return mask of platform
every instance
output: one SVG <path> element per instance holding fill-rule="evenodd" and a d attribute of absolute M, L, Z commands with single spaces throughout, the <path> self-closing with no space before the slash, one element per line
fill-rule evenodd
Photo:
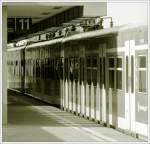
<path fill-rule="evenodd" d="M 14 94 L 9 94 L 8 99 L 8 124 L 3 127 L 3 141 L 6 142 L 91 142 L 128 142 L 137 142 L 141 143 L 141 140 L 135 138 L 117 131 L 117 130 L 103 126 L 94 122 L 67 112 L 63 111 L 58 108 L 49 105 L 29 98 L 23 95 L 19 94 L 14 95 Z"/>

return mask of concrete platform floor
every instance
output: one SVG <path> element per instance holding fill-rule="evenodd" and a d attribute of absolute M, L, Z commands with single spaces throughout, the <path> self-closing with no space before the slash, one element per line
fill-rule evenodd
<path fill-rule="evenodd" d="M 124 134 L 115 130 L 111 128 L 104 127 L 94 122 L 88 120 L 81 117 L 75 116 L 74 114 L 63 111 L 55 107 L 47 105 L 37 101 L 38 102 L 33 102 L 33 100 L 28 100 L 31 98 L 26 98 L 23 96 L 19 95 L 13 96 L 15 95 L 9 95 L 8 116 L 8 124 L 3 126 L 3 141 L 6 142 L 90 142 L 88 143 L 95 142 L 136 142 L 141 144 L 141 140 L 135 138 Z"/>

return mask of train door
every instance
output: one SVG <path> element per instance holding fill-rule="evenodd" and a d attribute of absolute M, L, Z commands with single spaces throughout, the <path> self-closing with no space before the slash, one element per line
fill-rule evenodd
<path fill-rule="evenodd" d="M 98 76 L 98 57 L 95 55 L 91 56 L 87 56 L 86 59 L 86 81 L 87 79 L 86 88 L 86 116 L 92 118 L 90 119 L 95 119 L 96 117 L 96 100 L 98 93 L 97 81 L 98 77 L 97 74 Z"/>
<path fill-rule="evenodd" d="M 139 51 L 135 51 L 135 85 L 136 83 L 135 88 L 135 117 L 136 125 L 135 130 L 136 128 L 136 133 L 138 133 L 142 135 L 147 136 L 148 131 L 147 127 L 148 123 L 148 92 L 147 82 L 148 84 L 147 78 L 148 80 L 147 74 L 148 76 L 147 65 L 147 50 L 137 50 Z"/>
<path fill-rule="evenodd" d="M 69 109 L 72 110 L 72 111 L 77 113 L 80 108 L 79 109 L 78 101 L 80 104 L 79 99 L 80 101 L 79 94 L 79 80 L 78 82 L 79 74 L 79 59 L 76 57 L 71 57 L 69 60 L 69 80 L 70 78 L 69 83 Z"/>
<path fill-rule="evenodd" d="M 146 46 L 142 47 L 144 46 L 137 47 L 139 46 L 135 46 L 135 40 L 125 41 L 125 60 L 126 62 L 125 67 L 126 77 L 125 84 L 126 82 L 125 99 L 125 114 L 126 120 L 124 124 L 124 129 L 130 130 L 130 131 L 134 133 L 138 133 L 146 136 L 147 134 L 147 127 L 148 111 L 148 107 L 147 100 L 148 102 L 147 85 L 147 48 Z M 135 48 L 138 47 L 138 49 Z"/>
<path fill-rule="evenodd" d="M 91 101 L 90 99 L 91 103 L 91 117 L 92 119 L 96 119 L 96 103 L 98 96 L 98 83 L 97 85 L 98 81 L 97 82 L 98 78 L 98 56 L 93 56 L 92 59 L 92 74 L 91 72 L 92 76 L 92 80 L 91 91 Z"/>
<path fill-rule="evenodd" d="M 109 54 L 107 58 L 108 73 L 108 87 L 109 105 L 109 124 L 114 126 L 115 127 L 122 128 L 124 127 L 125 119 L 126 119 L 125 114 L 125 71 L 124 73 L 125 65 L 125 61 L 124 52 L 121 52 L 117 53 L 117 55 L 114 53 Z"/>

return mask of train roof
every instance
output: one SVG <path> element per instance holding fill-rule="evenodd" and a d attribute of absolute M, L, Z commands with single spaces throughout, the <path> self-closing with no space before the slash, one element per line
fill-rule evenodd
<path fill-rule="evenodd" d="M 7 47 L 7 51 L 14 51 L 18 50 L 25 49 L 26 46 L 20 46 L 20 47 L 8 48 Z"/>
<path fill-rule="evenodd" d="M 70 40 L 88 39 L 94 37 L 100 37 L 107 36 L 112 34 L 116 34 L 122 31 L 124 31 L 136 28 L 141 28 L 139 27 L 144 28 L 148 27 L 146 26 L 148 25 L 138 24 L 132 24 L 130 25 L 124 25 L 118 26 L 111 28 L 109 28 L 98 30 L 87 32 L 82 33 L 74 35 L 67 37 L 64 39 L 63 38 L 63 42 L 72 41 Z"/>
<path fill-rule="evenodd" d="M 26 49 L 30 48 L 39 47 L 47 45 L 52 45 L 58 43 L 63 43 L 76 40 L 80 40 L 87 39 L 95 37 L 102 37 L 107 36 L 113 34 L 117 34 L 118 32 L 127 30 L 140 27 L 143 28 L 143 27 L 147 27 L 147 25 L 136 24 L 134 25 L 126 25 L 118 26 L 110 28 L 109 28 L 98 30 L 87 32 L 85 32 L 69 36 L 69 37 L 60 38 L 47 41 L 35 43 L 25 46 L 12 48 L 7 51 L 9 51 L 18 50 L 26 48 Z"/>
<path fill-rule="evenodd" d="M 50 45 L 62 42 L 63 38 L 57 38 L 59 39 L 55 39 L 48 41 L 40 42 L 29 45 L 26 47 L 27 49 L 30 48 L 39 47 L 45 45 L 43 46 L 48 45 Z"/>

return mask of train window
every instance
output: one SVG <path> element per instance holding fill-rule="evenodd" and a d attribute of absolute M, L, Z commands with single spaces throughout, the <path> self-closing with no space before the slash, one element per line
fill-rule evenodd
<path fill-rule="evenodd" d="M 84 82 L 84 59 L 82 58 L 80 58 L 80 84 L 83 80 Z"/>
<path fill-rule="evenodd" d="M 146 56 L 138 56 L 138 65 L 139 79 L 139 92 L 146 92 L 147 91 L 146 88 L 146 79 L 147 81 L 146 72 Z"/>
<path fill-rule="evenodd" d="M 63 75 L 64 63 L 64 58 L 62 58 L 60 59 L 60 63 L 59 70 L 60 68 L 59 72 L 60 78 L 63 79 Z"/>
<path fill-rule="evenodd" d="M 33 77 L 37 76 L 36 75 L 35 62 L 35 60 L 33 60 Z"/>
<path fill-rule="evenodd" d="M 128 92 L 128 56 L 126 56 L 126 92 Z"/>
<path fill-rule="evenodd" d="M 146 66 L 146 56 L 139 56 L 139 67 L 141 68 L 145 68 Z"/>
<path fill-rule="evenodd" d="M 91 61 L 89 57 L 86 59 L 86 65 L 87 67 L 91 67 Z"/>
<path fill-rule="evenodd" d="M 36 76 L 37 78 L 40 77 L 40 60 L 37 60 L 36 63 Z"/>
<path fill-rule="evenodd" d="M 114 88 L 114 70 L 109 70 L 109 88 Z"/>
<path fill-rule="evenodd" d="M 24 64 L 24 60 L 21 60 L 21 66 L 25 65 Z"/>
<path fill-rule="evenodd" d="M 52 59 L 48 58 L 48 64 L 46 68 L 47 75 L 46 78 L 49 79 L 51 78 L 51 60 Z"/>
<path fill-rule="evenodd" d="M 90 86 L 91 84 L 91 69 L 87 69 L 87 82 Z"/>
<path fill-rule="evenodd" d="M 70 65 L 69 69 L 70 71 L 69 72 L 70 80 L 73 81 L 73 77 L 74 67 L 74 59 L 71 59 L 70 61 Z"/>
<path fill-rule="evenodd" d="M 65 79 L 68 79 L 68 58 L 65 58 Z"/>
<path fill-rule="evenodd" d="M 51 76 L 52 80 L 55 80 L 55 75 L 54 71 L 55 73 L 54 68 L 54 59 L 51 60 L 52 64 L 51 62 L 52 66 Z"/>
<path fill-rule="evenodd" d="M 122 71 L 117 70 L 116 75 L 116 88 L 118 89 L 122 89 Z"/>
<path fill-rule="evenodd" d="M 117 68 L 123 67 L 122 66 L 122 58 L 117 58 Z"/>
<path fill-rule="evenodd" d="M 16 61 L 16 67 L 18 65 L 18 61 Z"/>
<path fill-rule="evenodd" d="M 131 91 L 133 94 L 134 90 L 134 58 L 135 57 L 131 56 Z"/>
<path fill-rule="evenodd" d="M 93 84 L 95 87 L 97 84 L 97 70 L 93 70 L 92 72 L 92 76 Z"/>
<path fill-rule="evenodd" d="M 93 58 L 93 63 L 92 61 L 93 64 L 92 65 L 93 67 L 97 67 L 97 58 Z"/>
<path fill-rule="evenodd" d="M 31 75 L 33 78 L 33 59 L 31 59 Z"/>
<path fill-rule="evenodd" d="M 79 73 L 80 77 L 80 84 L 82 80 L 82 59 L 80 57 L 80 61 L 78 62 L 80 62 L 79 67 L 79 71 L 80 75 Z"/>
<path fill-rule="evenodd" d="M 106 83 L 105 80 L 106 82 L 105 75 L 105 64 L 106 66 L 105 61 L 105 56 L 103 59 L 103 82 L 104 88 Z"/>
<path fill-rule="evenodd" d="M 43 79 L 45 79 L 45 81 L 48 77 L 48 73 L 47 69 L 48 65 L 47 66 L 48 60 L 46 57 L 44 61 L 43 60 L 42 69 L 43 69 L 42 74 Z"/>
<path fill-rule="evenodd" d="M 100 58 L 100 88 L 102 88 L 102 58 Z"/>
<path fill-rule="evenodd" d="M 77 80 L 78 80 L 78 77 L 79 65 L 78 59 L 75 60 L 74 71 L 74 79 Z"/>
<path fill-rule="evenodd" d="M 109 58 L 109 67 L 112 67 L 113 68 L 115 63 L 114 62 L 114 58 Z"/>
<path fill-rule="evenodd" d="M 45 77 L 44 78 L 45 72 L 45 60 L 43 58 L 41 61 L 41 78 L 44 79 Z"/>
<path fill-rule="evenodd" d="M 146 92 L 146 71 L 139 71 L 139 92 Z"/>
<path fill-rule="evenodd" d="M 56 61 L 56 78 L 58 79 L 62 79 L 63 75 L 63 65 L 61 57 L 60 59 L 59 57 Z"/>

